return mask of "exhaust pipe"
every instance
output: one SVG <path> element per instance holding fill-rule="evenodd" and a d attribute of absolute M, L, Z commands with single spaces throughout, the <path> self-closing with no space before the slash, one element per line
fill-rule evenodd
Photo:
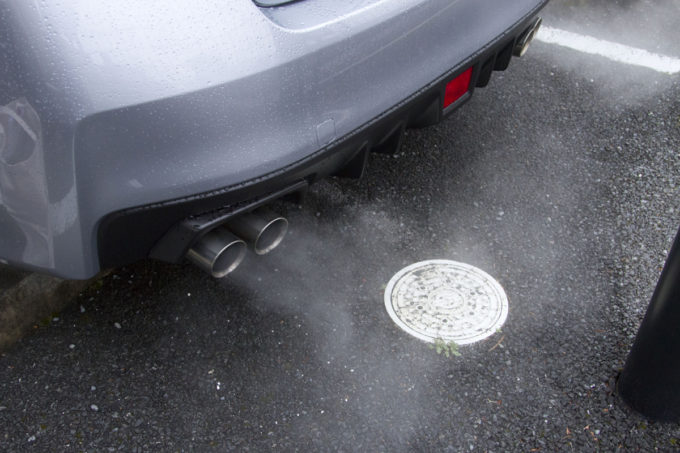
<path fill-rule="evenodd" d="M 269 252 L 278 246 L 287 232 L 288 222 L 285 218 L 265 208 L 261 207 L 251 212 L 230 219 L 222 226 L 212 230 L 199 239 L 186 253 L 186 257 L 196 265 L 216 278 L 221 278 L 236 269 L 243 259 L 246 252 L 246 242 L 251 246 L 256 254 L 263 255 Z"/>
<path fill-rule="evenodd" d="M 187 258 L 199 267 L 216 278 L 221 278 L 236 269 L 243 259 L 246 252 L 246 246 L 245 242 L 237 237 L 227 229 L 221 227 L 213 230 L 204 235 L 186 254 Z"/>
<path fill-rule="evenodd" d="M 251 246 L 256 254 L 261 255 L 268 253 L 278 246 L 283 239 L 288 229 L 288 221 L 283 217 L 263 207 L 261 207 L 251 212 L 241 215 L 229 220 L 226 225 L 233 233 L 242 238 Z"/>
<path fill-rule="evenodd" d="M 513 55 L 518 57 L 522 57 L 526 52 L 530 44 L 535 37 L 542 23 L 542 20 L 539 16 L 522 34 L 518 39 L 513 50 Z"/>

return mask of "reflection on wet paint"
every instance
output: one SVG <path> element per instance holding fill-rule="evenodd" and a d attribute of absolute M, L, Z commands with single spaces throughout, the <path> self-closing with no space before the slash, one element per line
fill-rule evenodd
<path fill-rule="evenodd" d="M 50 251 L 48 231 L 48 203 L 41 126 L 39 117 L 27 100 L 22 98 L 0 107 L 0 239 L 1 249 L 6 251 L 4 258 L 42 267 L 53 267 L 53 261 Z"/>

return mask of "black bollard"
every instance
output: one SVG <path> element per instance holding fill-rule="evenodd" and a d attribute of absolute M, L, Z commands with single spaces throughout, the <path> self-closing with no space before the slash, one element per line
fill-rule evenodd
<path fill-rule="evenodd" d="M 618 391 L 622 398 L 634 409 L 652 420 L 676 422 L 680 420 L 680 229 L 677 234 L 647 311 L 618 382 Z"/>

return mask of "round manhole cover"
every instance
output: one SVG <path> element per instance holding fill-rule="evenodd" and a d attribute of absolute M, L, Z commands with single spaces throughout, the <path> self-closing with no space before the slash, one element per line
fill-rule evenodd
<path fill-rule="evenodd" d="M 460 344 L 469 344 L 483 339 L 495 333 L 505 321 L 508 313 L 508 303 L 506 294 L 498 282 L 482 270 L 464 263 L 446 260 L 430 260 L 413 264 L 399 271 L 390 281 L 386 288 L 384 298 L 387 311 L 396 324 L 411 335 L 429 342 L 438 340 Z"/>

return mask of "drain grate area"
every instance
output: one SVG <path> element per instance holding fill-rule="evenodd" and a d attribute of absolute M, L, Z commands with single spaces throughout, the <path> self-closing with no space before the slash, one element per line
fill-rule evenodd
<path fill-rule="evenodd" d="M 508 302 L 506 294 L 498 282 L 485 272 L 468 264 L 446 260 L 430 260 L 416 263 L 401 270 L 392 278 L 386 288 L 384 297 L 386 309 L 394 322 L 406 332 L 424 341 L 433 342 L 439 340 L 461 344 L 467 344 L 479 341 L 495 333 L 505 322 L 508 311 Z"/>

